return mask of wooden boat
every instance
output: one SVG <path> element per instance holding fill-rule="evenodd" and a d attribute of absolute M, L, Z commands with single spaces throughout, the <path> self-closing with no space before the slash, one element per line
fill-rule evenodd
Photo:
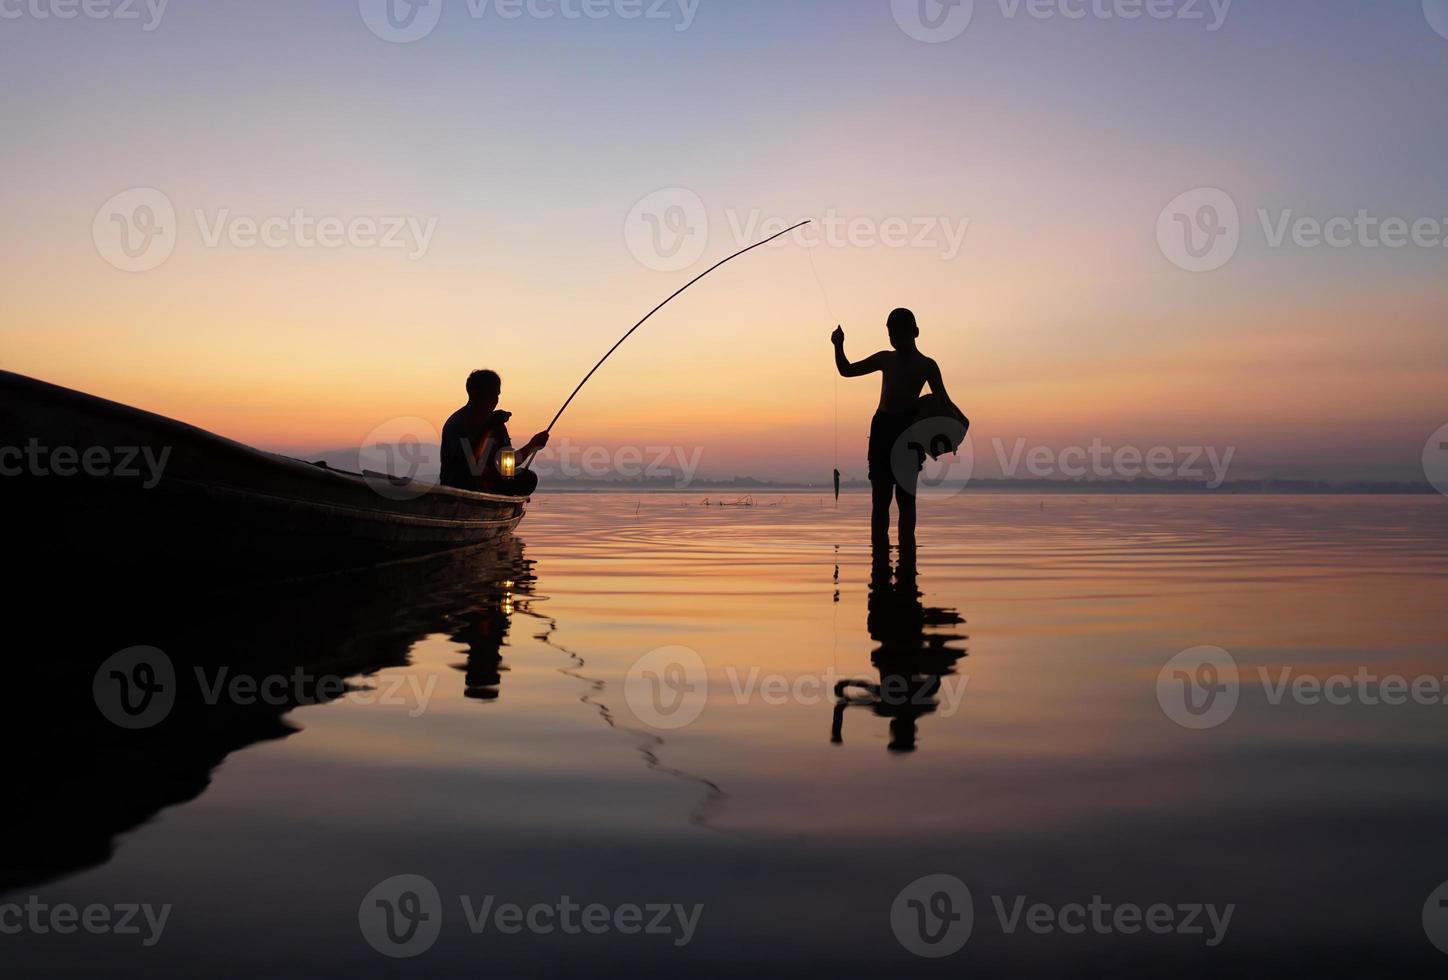
<path fill-rule="evenodd" d="M 207 585 L 300 578 L 416 558 L 500 539 L 512 532 L 524 517 L 529 499 L 467 492 L 374 473 L 349 473 L 253 449 L 178 421 L 0 370 L 0 488 L 4 494 L 7 552 L 5 575 L 12 579 L 108 580 L 129 586 Z"/>

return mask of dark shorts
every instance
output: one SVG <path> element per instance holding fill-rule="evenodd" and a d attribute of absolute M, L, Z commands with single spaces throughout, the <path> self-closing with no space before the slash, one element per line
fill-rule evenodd
<path fill-rule="evenodd" d="M 913 492 L 924 463 L 924 455 L 917 451 L 912 453 L 902 442 L 905 434 L 915 421 L 915 412 L 888 413 L 882 411 L 876 413 L 871 424 L 868 454 L 869 480 L 873 483 L 887 482 Z"/>

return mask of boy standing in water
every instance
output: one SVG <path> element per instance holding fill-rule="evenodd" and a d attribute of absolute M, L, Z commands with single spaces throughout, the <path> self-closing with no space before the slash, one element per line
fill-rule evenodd
<path fill-rule="evenodd" d="M 868 453 L 869 477 L 872 488 L 872 539 L 875 546 L 887 548 L 892 495 L 899 510 L 899 541 L 902 552 L 914 550 L 917 514 L 915 493 L 925 454 L 917 451 L 912 459 L 895 449 L 917 418 L 917 402 L 926 383 L 941 400 L 951 405 L 937 362 L 920 352 L 915 344 L 920 332 L 914 314 L 908 309 L 895 309 L 888 318 L 887 329 L 892 350 L 879 352 L 855 364 L 844 354 L 844 330 L 838 327 L 832 336 L 837 368 L 843 378 L 859 377 L 878 372 L 882 373 L 881 398 L 871 425 Z"/>

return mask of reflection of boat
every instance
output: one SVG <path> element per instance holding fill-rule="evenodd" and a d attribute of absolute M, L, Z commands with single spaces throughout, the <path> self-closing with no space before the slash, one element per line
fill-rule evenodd
<path fill-rule="evenodd" d="M 7 372 L 0 372 L 0 467 L 4 473 L 10 574 L 28 578 L 101 578 L 121 570 L 135 579 L 216 583 L 221 580 L 288 579 L 406 559 L 495 540 L 514 530 L 524 516 L 528 500 L 453 490 L 377 474 L 351 474 L 261 452 L 173 420 Z"/>
<path fill-rule="evenodd" d="M 8 680 L 24 693 L 0 717 L 0 736 L 15 749 L 6 774 L 11 803 L 0 811 L 0 836 L 7 844 L 0 865 L 0 895 L 108 862 L 120 836 L 153 819 L 161 810 L 198 798 L 226 757 L 258 742 L 286 738 L 301 730 L 289 716 L 295 709 L 346 695 L 341 682 L 408 665 L 412 646 L 424 636 L 456 629 L 459 619 L 505 617 L 500 597 L 531 588 L 531 573 L 515 538 L 402 566 L 390 566 L 283 588 L 248 589 L 229 594 L 225 616 L 210 602 L 130 603 L 88 599 L 84 618 L 58 595 L 53 610 L 32 604 L 6 624 L 12 649 L 45 652 L 10 659 Z M 175 672 L 174 696 L 164 715 L 150 727 L 129 730 L 113 724 L 101 707 L 107 657 L 145 637 Z M 305 679 L 282 686 L 276 699 L 209 699 L 197 671 L 214 678 L 222 667 L 230 677 Z M 498 653 L 479 645 L 471 653 L 485 659 Z"/>

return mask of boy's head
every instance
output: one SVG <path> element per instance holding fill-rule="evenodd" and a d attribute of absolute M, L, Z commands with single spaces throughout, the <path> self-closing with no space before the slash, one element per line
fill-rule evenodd
<path fill-rule="evenodd" d="M 920 333 L 915 316 L 911 310 L 903 308 L 898 308 L 891 313 L 887 321 L 887 329 L 892 346 L 898 349 L 903 346 L 912 346 Z"/>
<path fill-rule="evenodd" d="M 496 372 L 489 370 L 480 370 L 472 373 L 467 379 L 467 388 L 469 404 L 484 411 L 490 412 L 496 409 L 501 395 L 501 378 Z"/>

